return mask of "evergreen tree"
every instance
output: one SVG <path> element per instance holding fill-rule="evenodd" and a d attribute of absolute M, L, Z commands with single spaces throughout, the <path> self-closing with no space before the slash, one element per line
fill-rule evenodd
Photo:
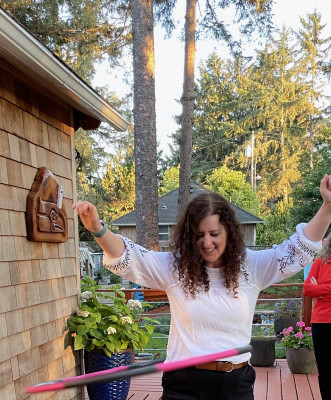
<path fill-rule="evenodd" d="M 303 75 L 309 89 L 308 96 L 310 106 L 309 110 L 309 120 L 308 131 L 309 139 L 308 143 L 309 149 L 309 167 L 313 168 L 314 136 L 319 131 L 321 124 L 322 114 L 328 111 L 325 109 L 318 109 L 317 105 L 321 103 L 325 97 L 322 95 L 322 88 L 326 81 L 323 67 L 328 58 L 331 44 L 331 37 L 323 38 L 322 33 L 326 25 L 321 25 L 321 16 L 315 9 L 314 13 L 306 15 L 306 19 L 300 17 L 301 27 L 297 34 L 297 38 L 300 48 L 299 53 L 300 71 Z"/>
<path fill-rule="evenodd" d="M 115 4 L 113 0 L 42 0 L 36 1 L 20 0 L 4 1 L 0 5 L 9 12 L 29 31 L 68 65 L 81 77 L 87 82 L 91 82 L 95 72 L 95 65 L 106 57 L 113 66 L 117 61 L 124 47 L 131 43 L 132 37 L 131 27 L 127 22 L 127 9 L 125 0 Z"/>
<path fill-rule="evenodd" d="M 194 179 L 203 181 L 210 171 L 222 165 L 229 154 L 233 153 L 244 140 L 245 136 L 234 133 L 234 127 L 238 120 L 242 119 L 242 111 L 238 105 L 240 99 L 238 95 L 238 75 L 245 73 L 245 61 L 239 56 L 234 58 L 234 60 L 222 60 L 214 52 L 200 67 L 200 78 L 197 83 L 196 88 L 196 98 L 194 118 L 193 143 L 192 174 Z"/>
<path fill-rule="evenodd" d="M 315 137 L 315 151 L 313 155 L 313 168 L 307 168 L 304 170 L 302 178 L 296 187 L 293 193 L 293 201 L 294 207 L 291 214 L 293 227 L 298 223 L 303 221 L 308 222 L 315 214 L 321 205 L 322 203 L 319 187 L 321 179 L 322 179 L 325 173 L 328 173 L 331 163 L 331 126 L 330 121 L 328 121 L 322 125 L 320 130 Z"/>
<path fill-rule="evenodd" d="M 257 59 L 247 70 L 245 75 L 241 75 L 238 86 L 239 100 L 238 107 L 243 110 L 242 119 L 238 121 L 234 130 L 237 134 L 246 135 L 248 145 L 251 140 L 249 133 L 254 133 L 254 162 L 258 174 L 261 178 L 258 187 L 259 198 L 264 206 L 282 199 L 287 202 L 294 183 L 300 179 L 301 174 L 300 170 L 306 148 L 309 104 L 307 94 L 309 90 L 299 72 L 295 49 L 290 45 L 289 32 L 284 28 L 278 38 L 274 38 L 267 44 L 263 50 L 257 53 Z M 248 163 L 248 159 L 243 157 L 243 149 L 239 148 L 227 161 L 232 166 L 237 165 L 246 170 Z"/>
<path fill-rule="evenodd" d="M 101 182 L 104 193 L 104 198 L 105 202 L 104 213 L 105 222 L 110 223 L 115 219 L 131 211 L 135 208 L 135 170 L 134 165 L 130 152 L 132 153 L 132 149 L 128 149 L 129 153 L 125 155 L 121 150 L 116 155 L 112 156 L 110 160 L 106 165 L 104 174 Z"/>
<path fill-rule="evenodd" d="M 223 10 L 233 4 L 236 10 L 236 21 L 239 25 L 244 38 L 252 33 L 256 27 L 262 32 L 267 28 L 265 32 L 269 32 L 270 28 L 271 8 L 272 0 L 247 0 L 239 2 L 235 0 L 225 0 L 223 1 L 209 0 L 204 3 L 205 11 L 200 21 L 197 30 L 195 20 L 197 0 L 187 0 L 186 5 L 185 28 L 185 47 L 184 70 L 184 78 L 183 93 L 181 99 L 183 109 L 181 123 L 180 152 L 181 150 L 180 163 L 181 167 L 178 206 L 179 210 L 186 204 L 189 198 L 189 185 L 191 177 L 191 162 L 192 140 L 193 117 L 194 103 L 194 77 L 195 43 L 196 37 L 200 29 L 206 35 L 210 34 L 217 39 L 225 41 L 229 46 L 232 51 L 237 51 L 241 44 L 233 39 L 224 22 L 221 15 Z"/>

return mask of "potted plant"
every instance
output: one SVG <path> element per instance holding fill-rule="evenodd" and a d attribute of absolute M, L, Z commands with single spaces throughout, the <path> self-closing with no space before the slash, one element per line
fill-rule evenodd
<path fill-rule="evenodd" d="M 111 274 L 110 270 L 104 267 L 102 267 L 101 271 L 101 275 L 103 282 L 105 285 L 109 285 L 110 284 L 111 278 L 110 274 Z"/>
<path fill-rule="evenodd" d="M 101 281 L 102 277 L 102 271 L 101 269 L 94 272 L 94 280 L 95 280 L 98 285 L 100 281 Z"/>
<path fill-rule="evenodd" d="M 151 319 L 140 315 L 144 307 L 149 307 L 148 303 L 137 300 L 126 300 L 123 292 L 119 290 L 120 284 L 113 287 L 113 296 L 97 292 L 97 283 L 86 275 L 81 281 L 81 296 L 82 302 L 78 311 L 68 319 L 67 323 L 69 332 L 73 340 L 74 350 L 84 350 L 85 372 L 89 373 L 111 368 L 121 365 L 127 365 L 132 362 L 134 349 L 143 350 L 154 330 L 154 323 L 158 323 Z M 117 381 L 86 386 L 90 399 L 101 399 L 126 400 L 129 388 L 130 378 Z M 142 320 L 148 321 L 142 326 Z M 103 302 L 108 299 L 108 304 Z"/>
<path fill-rule="evenodd" d="M 284 301 L 275 303 L 274 324 L 275 335 L 280 335 L 285 328 L 290 326 L 294 326 L 296 331 L 298 331 L 296 324 L 300 320 L 301 316 L 301 299 L 291 299 L 288 301 Z"/>
<path fill-rule="evenodd" d="M 312 337 L 311 332 L 311 327 L 307 327 L 303 321 L 300 321 L 295 324 L 298 329 L 296 333 L 293 326 L 286 328 L 282 331 L 283 336 L 282 341 L 286 349 L 286 357 L 289 368 L 292 373 L 300 374 L 304 374 L 312 372 L 315 364 L 315 358 L 314 354 Z"/>
<path fill-rule="evenodd" d="M 252 347 L 251 356 L 250 362 L 252 366 L 261 367 L 266 367 L 273 366 L 275 359 L 275 338 L 273 327 L 273 318 L 262 314 L 260 318 L 261 318 L 261 323 L 257 326 L 253 326 L 252 336 L 251 343 Z"/>

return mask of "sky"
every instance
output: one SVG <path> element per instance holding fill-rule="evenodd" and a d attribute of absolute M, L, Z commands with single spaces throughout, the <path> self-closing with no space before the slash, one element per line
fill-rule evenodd
<path fill-rule="evenodd" d="M 157 139 L 163 151 L 164 155 L 170 155 L 169 143 L 171 143 L 169 136 L 179 128 L 174 121 L 174 116 L 181 114 L 182 108 L 179 100 L 182 94 L 183 86 L 184 58 L 184 43 L 179 40 L 180 31 L 175 32 L 171 39 L 164 39 L 164 30 L 160 28 L 156 27 L 154 33 L 155 69 L 156 111 L 156 117 Z M 305 17 L 316 9 L 322 16 L 321 23 L 326 25 L 323 31 L 324 37 L 331 36 L 331 23 L 327 23 L 331 10 L 331 4 L 330 0 L 276 0 L 273 9 L 273 18 L 274 24 L 280 28 L 284 25 L 289 28 L 297 29 L 300 25 L 300 17 Z M 127 85 L 123 82 L 123 77 L 120 70 L 105 74 L 105 70 L 102 66 L 98 71 L 92 85 L 101 86 L 106 82 L 113 91 L 120 97 L 125 95 L 130 90 Z M 204 40 L 196 42 L 196 59 L 195 64 L 196 68 L 203 61 L 215 50 L 218 55 L 226 57 L 227 51 L 225 45 L 211 40 Z M 185 0 L 178 0 L 177 14 L 178 16 L 180 29 L 184 26 L 185 4 Z M 124 63 L 131 63 L 130 58 Z"/>

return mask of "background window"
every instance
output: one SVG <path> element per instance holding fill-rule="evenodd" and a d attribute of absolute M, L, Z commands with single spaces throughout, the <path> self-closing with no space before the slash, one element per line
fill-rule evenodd
<path fill-rule="evenodd" d="M 159 241 L 168 241 L 169 239 L 169 226 L 164 226 L 159 225 Z"/>

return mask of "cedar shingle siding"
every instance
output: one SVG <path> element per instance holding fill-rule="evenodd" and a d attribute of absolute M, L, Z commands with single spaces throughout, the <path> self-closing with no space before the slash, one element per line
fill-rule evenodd
<path fill-rule="evenodd" d="M 29 397 L 25 392 L 25 387 L 42 382 L 80 374 L 80 361 L 69 346 L 65 349 L 65 336 L 64 331 L 67 317 L 78 307 L 79 271 L 77 257 L 78 241 L 72 208 L 75 187 L 73 151 L 73 108 L 60 101 L 43 94 L 42 90 L 30 85 L 29 81 L 24 75 L 0 58 L 0 242 L 0 384 L 0 398 L 8 400 L 21 400 Z M 41 167 L 47 167 L 54 175 L 64 190 L 64 203 L 68 218 L 68 242 L 62 243 L 28 242 L 25 222 L 26 200 L 37 171 Z M 62 399 L 81 399 L 81 387 L 60 392 L 48 392 L 41 398 Z"/>

